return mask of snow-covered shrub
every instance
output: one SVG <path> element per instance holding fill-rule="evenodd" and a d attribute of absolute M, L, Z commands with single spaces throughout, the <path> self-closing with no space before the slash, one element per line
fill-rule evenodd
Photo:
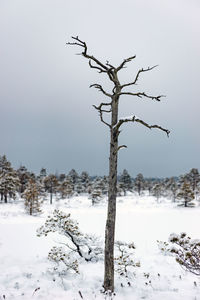
<path fill-rule="evenodd" d="M 90 235 L 84 234 L 79 229 L 77 221 L 73 220 L 70 215 L 65 213 L 58 210 L 54 210 L 53 215 L 48 217 L 44 225 L 40 227 L 37 231 L 37 236 L 47 236 L 49 233 L 56 232 L 65 237 L 66 241 L 62 243 L 66 249 L 65 254 L 77 259 L 81 258 L 88 262 L 91 261 L 96 261 L 102 258 L 103 251 L 100 245 L 99 239 L 95 237 Z M 61 256 L 61 248 L 56 257 L 52 254 L 49 256 L 55 258 L 54 260 L 58 262 L 59 258 L 61 262 L 63 257 L 64 259 L 63 253 Z M 52 251 L 51 249 L 50 253 L 55 253 L 55 249 Z"/>
<path fill-rule="evenodd" d="M 171 248 L 170 244 L 164 241 L 161 241 L 157 240 L 157 244 L 159 249 L 162 253 L 162 254 L 167 255 L 173 255 L 171 252 Z"/>
<path fill-rule="evenodd" d="M 115 244 L 116 251 L 117 255 L 115 258 L 115 270 L 119 275 L 130 279 L 134 273 L 134 268 L 136 267 L 140 267 L 140 262 L 135 260 L 134 255 L 135 246 L 134 243 L 125 243 L 120 241 L 116 241 Z"/>
<path fill-rule="evenodd" d="M 163 197 L 164 187 L 164 186 L 162 182 L 158 182 L 160 183 L 156 183 L 153 187 L 152 190 L 152 194 L 155 198 L 156 196 L 157 201 L 159 201 L 159 199 L 162 195 Z"/>
<path fill-rule="evenodd" d="M 92 200 L 92 205 L 94 205 L 99 204 L 102 198 L 102 195 L 101 190 L 97 189 L 99 188 L 94 188 L 96 189 L 93 189 L 91 193 L 89 198 Z"/>
<path fill-rule="evenodd" d="M 177 262 L 185 269 L 196 275 L 200 275 L 200 239 L 192 239 L 185 233 L 183 233 L 177 234 L 174 233 L 170 235 L 169 240 L 169 245 L 167 246 L 170 252 L 171 253 L 175 255 L 176 259 Z"/>
<path fill-rule="evenodd" d="M 73 259 L 73 257 L 69 254 L 67 254 L 63 248 L 64 247 L 58 247 L 54 246 L 50 251 L 48 255 L 48 259 L 54 262 L 59 266 L 59 264 L 63 264 L 65 268 L 66 271 L 72 270 L 73 271 L 76 273 L 79 273 L 78 264 L 78 263 L 77 259 Z"/>

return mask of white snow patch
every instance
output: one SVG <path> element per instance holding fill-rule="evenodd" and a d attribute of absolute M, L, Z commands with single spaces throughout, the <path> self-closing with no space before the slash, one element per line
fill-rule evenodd
<path fill-rule="evenodd" d="M 47 300 L 65 299 L 74 300 L 81 300 L 79 290 L 85 300 L 105 300 L 105 296 L 100 293 L 102 285 L 104 268 L 102 262 L 94 263 L 81 263 L 79 275 L 70 274 L 62 278 L 52 273 L 53 264 L 47 258 L 49 250 L 57 242 L 51 236 L 41 237 L 36 237 L 36 229 L 44 223 L 47 216 L 56 208 L 71 214 L 71 218 L 78 220 L 81 231 L 98 235 L 103 239 L 106 216 L 106 200 L 102 205 L 92 206 L 91 201 L 86 196 L 57 201 L 51 206 L 46 202 L 43 207 L 44 213 L 36 217 L 29 216 L 24 213 L 22 202 L 9 204 L 0 204 L 0 300 L 5 294 L 6 300 L 36 299 Z M 153 300 L 179 300 L 200 299 L 200 283 L 198 277 L 185 271 L 175 262 L 174 257 L 161 255 L 156 240 L 167 241 L 172 232 L 178 233 L 185 232 L 192 238 L 199 238 L 200 218 L 200 207 L 192 208 L 177 207 L 170 200 L 162 199 L 157 203 L 154 197 L 129 195 L 125 197 L 119 197 L 117 203 L 116 239 L 126 242 L 134 242 L 136 246 L 135 257 L 141 261 L 141 268 L 136 268 L 134 279 L 131 286 L 121 286 L 122 280 L 118 274 L 115 279 L 116 293 L 114 299 L 119 300 L 125 299 L 130 300 L 144 299 Z"/>

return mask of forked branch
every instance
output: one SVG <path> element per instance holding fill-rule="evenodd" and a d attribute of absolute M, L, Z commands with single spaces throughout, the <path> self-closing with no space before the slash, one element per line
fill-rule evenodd
<path fill-rule="evenodd" d="M 121 69 L 125 67 L 126 63 L 130 62 L 131 61 L 136 58 L 136 55 L 133 56 L 128 58 L 123 60 L 123 61 L 116 69 L 117 72 L 121 70 Z"/>
<path fill-rule="evenodd" d="M 100 84 L 94 84 L 90 85 L 90 88 L 93 87 L 97 89 L 103 93 L 105 95 L 109 97 L 112 97 L 112 95 L 106 92 Z"/>
<path fill-rule="evenodd" d="M 79 46 L 83 48 L 83 50 L 81 54 L 86 58 L 89 59 L 89 64 L 91 68 L 93 68 L 97 69 L 101 72 L 108 72 L 109 70 L 109 68 L 104 64 L 97 59 L 93 56 L 89 55 L 87 52 L 87 44 L 78 38 L 78 36 L 74 37 L 72 35 L 72 39 L 76 42 L 69 42 L 65 44 L 70 45 L 72 45 Z M 95 62 L 97 65 L 98 66 L 93 66 L 91 62 L 91 61 Z"/>
<path fill-rule="evenodd" d="M 108 62 L 110 61 L 106 61 L 106 64 L 110 69 L 111 70 L 116 68 Z"/>
<path fill-rule="evenodd" d="M 156 65 L 152 67 L 148 67 L 147 69 L 143 69 L 143 68 L 138 71 L 135 78 L 132 82 L 125 84 L 124 83 L 121 87 L 123 88 L 131 85 L 135 85 L 137 82 L 141 73 L 145 72 L 150 71 L 157 67 L 159 65 Z"/>
<path fill-rule="evenodd" d="M 89 66 L 94 69 L 96 69 L 100 72 L 98 73 L 106 72 L 107 72 L 107 71 L 98 66 L 96 66 L 92 65 L 92 63 L 90 59 L 89 61 Z"/>
<path fill-rule="evenodd" d="M 103 113 L 109 113 L 111 112 L 111 103 L 102 103 L 98 106 L 94 105 L 93 106 L 99 113 L 101 122 L 103 123 L 110 128 L 111 128 L 111 125 L 105 121 L 104 121 L 103 117 Z M 105 106 L 110 106 L 110 109 L 108 110 L 107 110 L 103 108 Z"/>

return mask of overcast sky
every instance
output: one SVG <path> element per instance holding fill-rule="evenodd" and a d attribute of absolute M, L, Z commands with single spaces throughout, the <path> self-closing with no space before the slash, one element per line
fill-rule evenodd
<path fill-rule="evenodd" d="M 42 166 L 47 168 L 48 173 L 57 171 L 67 173 L 73 168 L 80 172 L 85 170 L 92 174 L 104 175 L 108 173 L 109 145 L 109 130 L 100 122 L 98 114 L 92 106 L 106 100 L 100 92 L 88 88 L 91 83 L 99 83 L 109 90 L 110 85 L 105 76 L 88 67 L 88 62 L 82 57 L 74 54 L 81 52 L 78 48 L 65 45 L 72 35 L 77 35 L 88 44 L 88 52 L 104 62 L 108 61 L 116 66 L 125 58 L 136 54 L 137 58 L 121 71 L 120 78 L 123 83 L 131 81 L 139 68 L 160 65 L 155 69 L 142 75 L 137 86 L 137 91 L 146 92 L 152 95 L 167 95 L 160 103 L 126 96 L 120 100 L 120 117 L 135 114 L 150 124 L 158 124 L 171 130 L 170 138 L 158 130 L 150 130 L 138 124 L 129 124 L 124 126 L 120 138 L 120 143 L 125 144 L 129 147 L 120 151 L 119 158 L 119 174 L 125 167 L 133 177 L 140 172 L 147 176 L 171 176 L 186 173 L 193 167 L 200 168 L 200 103 L 200 4 L 199 0 L 70 0 L 0 0 L 0 102 L 1 106 L 0 119 L 0 155 L 6 154 L 16 169 L 21 164 L 38 173 Z"/>

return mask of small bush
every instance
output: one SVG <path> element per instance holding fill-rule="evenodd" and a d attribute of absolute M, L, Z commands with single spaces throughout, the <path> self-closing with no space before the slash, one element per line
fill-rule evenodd
<path fill-rule="evenodd" d="M 44 225 L 40 227 L 37 231 L 37 236 L 46 236 L 50 233 L 54 233 L 56 232 L 65 237 L 65 241 L 62 243 L 64 247 L 53 247 L 49 253 L 48 258 L 58 264 L 63 264 L 66 266 L 66 270 L 72 270 L 78 273 L 78 259 L 82 259 L 88 262 L 93 261 L 97 261 L 102 259 L 103 250 L 101 246 L 101 240 L 93 235 L 83 234 L 80 230 L 77 222 L 71 218 L 70 214 L 66 214 L 58 210 L 54 210 L 53 215 L 48 217 Z"/>
<path fill-rule="evenodd" d="M 164 251 L 168 250 L 167 251 L 175 256 L 177 262 L 186 270 L 196 275 L 200 276 L 200 239 L 191 239 L 187 234 L 183 232 L 184 233 L 176 234 L 174 233 L 170 235 L 169 240 L 169 244 L 165 243 Z"/>
<path fill-rule="evenodd" d="M 124 277 L 127 278 L 131 278 L 134 273 L 134 268 L 136 267 L 140 267 L 140 262 L 135 260 L 134 255 L 135 246 L 134 243 L 125 243 L 120 241 L 116 241 L 115 243 L 116 251 L 118 254 L 115 258 L 115 270 L 119 275 Z"/>

